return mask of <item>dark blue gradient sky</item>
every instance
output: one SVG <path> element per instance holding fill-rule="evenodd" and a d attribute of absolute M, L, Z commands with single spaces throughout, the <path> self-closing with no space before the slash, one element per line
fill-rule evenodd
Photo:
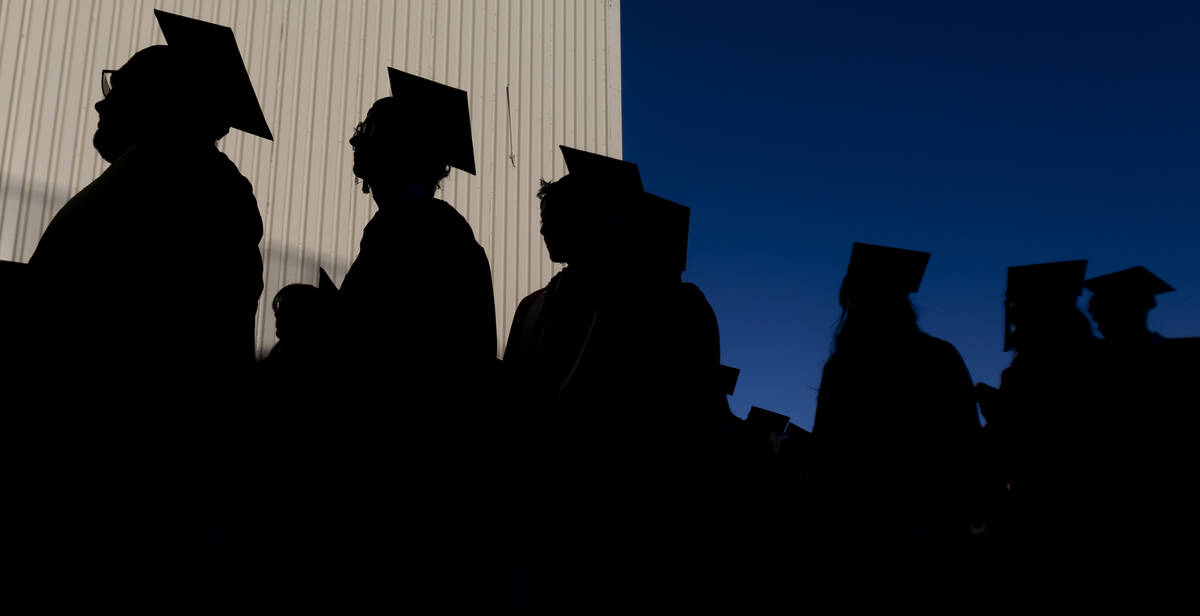
<path fill-rule="evenodd" d="M 1006 266 L 1078 258 L 1090 258 L 1089 277 L 1143 264 L 1179 289 L 1160 297 L 1150 327 L 1170 337 L 1200 334 L 1200 2 L 1086 2 L 659 2 L 630 0 L 622 3 L 624 157 L 640 164 L 647 189 L 692 207 L 688 279 L 702 287 L 720 319 L 724 362 L 742 369 L 733 409 L 743 417 L 752 403 L 789 415 L 801 426 L 811 427 L 817 388 L 840 310 L 835 296 L 854 240 L 933 252 L 921 291 L 913 297 L 923 330 L 956 344 L 976 380 L 996 384 L 1011 358 L 1001 350 Z"/>

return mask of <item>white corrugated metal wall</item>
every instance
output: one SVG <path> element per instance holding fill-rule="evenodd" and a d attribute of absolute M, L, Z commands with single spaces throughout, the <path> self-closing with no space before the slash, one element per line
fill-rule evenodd
<path fill-rule="evenodd" d="M 453 170 L 441 194 L 467 218 L 491 260 L 497 304 L 498 342 L 502 345 L 516 305 L 525 294 L 544 285 L 555 271 L 540 240 L 535 196 L 539 178 L 555 178 L 564 173 L 558 143 L 621 157 L 619 0 L 260 0 L 256 1 L 0 0 L 0 92 L 0 173 L 0 259 L 27 261 L 50 219 L 68 198 L 98 175 L 105 165 L 91 146 L 100 69 L 120 67 L 138 48 L 163 43 L 151 10 L 155 7 L 232 27 L 276 141 L 269 142 L 233 131 L 220 145 L 253 184 L 264 223 L 265 297 L 260 303 L 256 336 L 262 352 L 274 343 L 270 298 L 286 283 L 317 281 L 317 267 L 324 267 L 339 282 L 356 253 L 361 231 L 375 207 L 353 182 L 348 137 L 371 103 L 389 92 L 385 68 L 390 65 L 468 91 L 478 176 Z"/>

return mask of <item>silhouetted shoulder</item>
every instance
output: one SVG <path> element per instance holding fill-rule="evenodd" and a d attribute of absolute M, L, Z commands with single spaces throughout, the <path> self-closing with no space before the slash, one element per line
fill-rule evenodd
<path fill-rule="evenodd" d="M 468 222 L 453 206 L 442 200 L 431 198 L 424 201 L 407 204 L 395 211 L 382 210 L 371 220 L 379 219 L 387 223 L 392 233 L 403 234 L 415 246 L 421 246 L 423 250 L 430 250 L 437 254 L 443 254 L 449 256 L 462 256 L 464 247 L 477 245 L 474 233 Z"/>
<path fill-rule="evenodd" d="M 419 202 L 402 204 L 394 209 L 382 209 L 375 213 L 364 229 L 360 247 L 360 257 L 376 253 L 381 255 L 388 254 L 407 260 L 413 257 L 428 259 L 431 254 L 462 259 L 464 247 L 474 253 L 473 247 L 478 247 L 473 231 L 463 216 L 447 203 L 436 198 Z"/>
<path fill-rule="evenodd" d="M 439 199 L 431 199 L 431 206 L 426 211 L 433 223 L 453 234 L 455 240 L 475 242 L 474 232 L 463 215 L 448 203 Z"/>
<path fill-rule="evenodd" d="M 528 318 L 532 308 L 546 293 L 546 289 L 542 288 L 534 291 L 520 301 L 514 315 L 513 327 L 514 332 L 518 326 L 523 325 L 526 319 Z"/>
<path fill-rule="evenodd" d="M 186 204 L 186 210 L 174 212 L 186 220 L 207 223 L 204 232 L 213 234 L 206 239 L 210 242 L 231 241 L 243 245 L 251 241 L 256 247 L 263 234 L 261 217 L 251 183 L 243 176 L 238 168 L 224 153 L 213 148 L 183 155 L 191 168 L 164 173 L 168 183 L 163 186 L 164 207 L 172 207 L 172 200 L 179 204 Z M 170 197 L 175 192 L 177 197 Z"/>
<path fill-rule="evenodd" d="M 252 185 L 229 158 L 213 146 L 184 148 L 170 145 L 157 145 L 139 153 L 148 158 L 145 165 L 154 170 L 157 188 L 145 201 L 145 221 L 138 231 L 150 238 L 156 229 L 164 231 L 161 241 L 170 244 L 163 249 L 177 260 L 172 266 L 190 269 L 188 285 L 200 271 L 208 271 L 221 281 L 222 292 L 256 304 L 263 287 L 261 253 L 258 246 L 263 234 L 262 221 Z"/>
<path fill-rule="evenodd" d="M 218 189 L 243 200 L 256 202 L 253 191 L 253 187 L 249 180 L 241 173 L 236 164 L 231 161 L 226 154 L 218 151 L 209 153 L 209 163 L 212 167 L 214 174 L 223 179 L 223 184 Z"/>
<path fill-rule="evenodd" d="M 930 360 L 960 365 L 965 369 L 965 364 L 956 348 L 949 342 L 922 332 L 918 334 L 914 348 L 925 357 Z"/>
<path fill-rule="evenodd" d="M 680 318 L 684 319 L 694 331 L 686 332 L 699 338 L 692 342 L 702 346 L 705 355 L 694 359 L 720 363 L 720 348 L 718 322 L 715 312 L 705 296 L 698 286 L 692 283 L 682 283 L 679 288 L 678 295 L 680 302 Z"/>
<path fill-rule="evenodd" d="M 709 303 L 706 297 L 699 287 L 693 283 L 682 283 L 680 286 L 680 294 L 686 301 L 694 303 L 698 305 L 702 304 L 709 307 Z"/>
<path fill-rule="evenodd" d="M 1163 350 L 1174 355 L 1181 357 L 1191 357 L 1195 358 L 1200 357 L 1200 337 L 1189 337 L 1185 338 L 1165 338 L 1162 343 Z"/>
<path fill-rule="evenodd" d="M 1165 338 L 1154 353 L 1155 356 L 1152 361 L 1156 369 L 1167 374 L 1169 379 L 1172 375 L 1181 378 L 1188 383 L 1194 382 L 1195 376 L 1200 373 L 1200 337 L 1190 337 L 1188 338 Z"/>
<path fill-rule="evenodd" d="M 539 320 L 534 313 L 536 307 L 545 295 L 547 289 L 543 288 L 533 292 L 521 300 L 515 312 L 509 333 L 508 341 L 504 351 L 504 360 L 508 363 L 522 359 L 524 352 L 532 342 L 533 337 Z"/>

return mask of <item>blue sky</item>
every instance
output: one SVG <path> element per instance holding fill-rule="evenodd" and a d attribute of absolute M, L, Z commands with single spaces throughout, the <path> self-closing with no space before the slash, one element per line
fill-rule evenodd
<path fill-rule="evenodd" d="M 743 370 L 732 406 L 743 417 L 753 403 L 791 416 L 800 426 L 811 427 L 817 387 L 838 315 L 837 292 L 854 240 L 933 252 L 922 288 L 914 297 L 924 331 L 955 343 L 976 380 L 995 384 L 1012 358 L 1001 350 L 1006 266 L 1067 259 L 1089 258 L 1089 277 L 1143 264 L 1179 289 L 1160 297 L 1150 327 L 1168 336 L 1200 335 L 1200 47 L 1200 2 L 870 2 L 866 1 L 761 3 L 628 1 L 621 4 L 624 156 L 639 164 L 648 190 L 693 207 L 687 279 L 701 286 L 721 321 L 723 362 Z"/>

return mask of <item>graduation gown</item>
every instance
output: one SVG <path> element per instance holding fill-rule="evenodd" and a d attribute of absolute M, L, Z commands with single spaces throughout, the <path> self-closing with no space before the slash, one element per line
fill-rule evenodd
<path fill-rule="evenodd" d="M 506 376 L 515 388 L 511 412 L 524 442 L 525 467 L 517 471 L 524 495 L 522 535 L 530 538 L 530 604 L 545 608 L 580 600 L 586 605 L 628 605 L 631 600 L 687 602 L 687 593 L 704 582 L 681 571 L 684 566 L 699 568 L 700 553 L 709 558 L 712 550 L 694 534 L 705 517 L 703 496 L 697 489 L 706 477 L 703 466 L 714 458 L 713 448 L 729 412 L 715 377 L 720 357 L 716 317 L 697 286 L 675 280 L 612 279 L 605 274 L 569 266 L 544 288 L 524 299 L 516 311 L 504 360 Z"/>
<path fill-rule="evenodd" d="M 824 367 L 812 433 L 817 456 L 813 473 L 821 501 L 815 504 L 823 511 L 817 537 L 834 540 L 849 554 L 875 553 L 889 555 L 952 545 L 967 538 L 977 461 L 972 454 L 979 429 L 971 378 L 959 354 L 950 343 L 916 331 L 885 338 L 841 344 Z"/>
<path fill-rule="evenodd" d="M 78 361 L 106 358 L 135 363 L 131 371 L 178 372 L 184 367 L 204 371 L 250 370 L 254 362 L 253 321 L 262 287 L 261 220 L 251 186 L 227 157 L 210 144 L 193 146 L 151 141 L 134 146 L 72 199 L 52 219 L 29 262 L 42 289 L 44 309 L 57 320 L 47 324 L 47 336 L 61 360 L 84 355 Z M 173 366 L 164 368 L 163 357 Z"/>
<path fill-rule="evenodd" d="M 1154 595 L 1150 588 L 1168 591 L 1161 596 L 1172 597 L 1195 572 L 1179 565 L 1200 545 L 1200 537 L 1193 528 L 1197 510 L 1192 494 L 1197 464 L 1194 443 L 1197 426 L 1195 384 L 1200 373 L 1200 338 L 1168 338 L 1152 332 L 1139 344 L 1115 344 L 1106 340 L 1099 341 L 1101 372 L 1099 406 L 1089 423 L 1095 425 L 1102 447 L 1097 449 L 1095 469 L 1099 502 L 1092 513 L 1092 540 L 1103 545 L 1104 567 L 1110 578 L 1137 589 L 1141 596 Z"/>
<path fill-rule="evenodd" d="M 597 274 L 568 266 L 545 287 L 524 298 L 515 312 L 504 359 L 505 371 L 520 390 L 518 414 L 546 423 L 577 422 L 590 433 L 624 434 L 626 439 L 654 433 L 656 439 L 666 434 L 688 435 L 687 442 L 721 431 L 728 414 L 715 379 L 721 356 L 716 316 L 698 286 L 676 280 L 612 282 Z"/>
<path fill-rule="evenodd" d="M 298 532 L 303 539 L 298 553 L 278 558 L 281 566 L 300 573 L 282 582 L 301 600 L 413 606 L 430 603 L 474 609 L 501 604 L 503 583 L 492 547 L 491 446 L 496 364 L 494 303 L 489 262 L 466 220 L 447 203 L 430 197 L 395 203 L 378 211 L 364 229 L 359 252 L 337 293 L 335 380 L 315 394 L 328 402 L 313 456 L 323 461 L 321 474 L 313 476 L 300 517 L 312 522 Z"/>
<path fill-rule="evenodd" d="M 30 493 L 19 499 L 35 522 L 25 537 L 36 547 L 24 571 L 40 582 L 52 581 L 61 590 L 53 596 L 155 602 L 169 611 L 195 602 L 206 582 L 216 505 L 231 455 L 226 419 L 244 409 L 242 379 L 253 367 L 254 316 L 262 287 L 261 220 L 250 184 L 214 145 L 148 140 L 134 146 L 64 205 L 50 223 L 28 263 L 37 333 L 29 350 L 29 413 L 22 476 Z"/>

